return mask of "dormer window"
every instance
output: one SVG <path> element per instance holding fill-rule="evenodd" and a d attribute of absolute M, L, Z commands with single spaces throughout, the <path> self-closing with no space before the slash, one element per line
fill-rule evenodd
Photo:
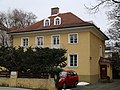
<path fill-rule="evenodd" d="M 54 17 L 54 25 L 60 25 L 61 23 L 61 18 L 60 17 L 56 17 L 55 19 Z"/>
<path fill-rule="evenodd" d="M 44 20 L 44 26 L 50 26 L 50 19 L 48 18 Z"/>

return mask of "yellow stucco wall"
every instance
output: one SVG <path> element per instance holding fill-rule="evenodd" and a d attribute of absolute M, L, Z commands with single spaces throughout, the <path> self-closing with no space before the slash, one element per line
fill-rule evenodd
<path fill-rule="evenodd" d="M 104 49 L 105 49 L 104 45 L 105 45 L 104 41 L 103 41 L 95 35 L 94 34 L 90 32 L 89 28 L 85 29 L 87 30 L 81 30 L 83 31 L 76 29 L 78 30 L 62 31 L 58 31 L 46 32 L 42 32 L 29 34 L 25 34 L 25 33 L 22 35 L 14 35 L 13 38 L 13 46 L 17 46 L 17 47 L 21 45 L 21 37 L 29 37 L 29 46 L 33 46 L 33 47 L 37 46 L 35 44 L 35 40 L 36 36 L 44 36 L 44 47 L 50 47 L 51 49 L 51 36 L 54 35 L 60 35 L 60 48 L 63 48 L 67 50 L 66 57 L 67 55 L 67 59 L 68 57 L 68 55 L 72 53 L 72 54 L 77 53 L 78 55 L 78 67 L 72 68 L 67 65 L 65 68 L 66 69 L 71 69 L 77 72 L 80 77 L 80 80 L 85 81 L 93 81 L 93 82 L 97 81 L 100 76 L 98 75 L 100 74 L 99 65 L 98 61 L 100 56 L 99 57 L 100 53 L 99 55 L 99 50 L 100 44 L 102 47 L 103 55 L 104 57 Z M 78 35 L 78 43 L 76 44 L 69 44 L 68 41 L 68 35 L 71 33 L 77 33 Z M 68 64 L 68 59 L 67 61 Z"/>
<path fill-rule="evenodd" d="M 76 68 L 72 68 L 68 67 L 68 64 L 65 69 L 71 69 L 75 70 L 78 74 L 83 75 L 89 75 L 90 73 L 90 63 L 88 62 L 90 51 L 89 52 L 90 48 L 89 45 L 90 41 L 89 37 L 90 38 L 89 34 L 90 36 L 89 32 L 84 31 L 82 32 L 74 31 L 69 33 L 67 32 L 62 33 L 64 32 L 53 33 L 55 32 L 51 33 L 43 33 L 31 34 L 21 35 L 13 36 L 13 46 L 16 46 L 17 47 L 21 45 L 21 38 L 24 37 L 29 37 L 29 46 L 36 46 L 35 43 L 35 37 L 38 36 L 44 36 L 44 46 L 47 47 L 51 47 L 51 36 L 54 35 L 60 35 L 60 47 L 63 48 L 67 49 L 67 51 L 66 56 L 67 56 L 72 53 L 75 54 L 73 53 L 77 53 L 78 55 L 78 67 Z M 68 41 L 68 34 L 70 34 L 71 33 L 78 33 L 78 44 L 69 44 Z M 84 68 L 84 70 L 83 70 L 79 68 Z"/>
<path fill-rule="evenodd" d="M 102 47 L 102 57 L 106 56 L 105 55 L 105 41 L 101 39 L 92 33 L 90 33 L 90 59 L 91 57 L 90 62 L 90 71 L 91 75 L 95 76 L 92 78 L 91 76 L 91 81 L 95 82 L 96 81 L 99 79 L 100 79 L 100 67 L 99 60 L 101 55 L 100 54 L 100 47 Z M 108 75 L 111 79 L 112 77 L 112 68 L 110 64 L 106 64 L 107 66 L 107 77 Z"/>
<path fill-rule="evenodd" d="M 17 87 L 30 88 L 35 88 L 46 89 L 50 88 L 47 86 L 49 86 L 48 81 L 48 79 L 36 79 L 22 78 L 17 78 L 17 82 L 16 85 Z"/>
<path fill-rule="evenodd" d="M 0 77 L 0 85 L 3 86 L 9 86 L 10 80 L 10 78 L 8 78 Z"/>
<path fill-rule="evenodd" d="M 99 77 L 100 79 L 100 67 L 99 63 L 100 55 L 100 47 L 102 47 L 102 54 L 104 58 L 104 50 L 105 46 L 104 41 L 103 41 L 95 35 L 91 33 L 90 34 L 90 71 L 91 75 L 96 75 L 96 79 L 97 81 Z M 94 77 L 93 78 L 94 80 Z M 91 79 L 92 79 L 92 78 L 91 77 Z"/>
<path fill-rule="evenodd" d="M 11 87 L 15 87 L 28 88 L 36 88 L 45 89 L 49 89 L 51 84 L 52 84 L 49 79 L 39 79 L 25 78 L 12 78 L 0 77 L 0 86 L 5 86 L 3 87 L 7 86 L 6 87 L 10 86 Z"/>

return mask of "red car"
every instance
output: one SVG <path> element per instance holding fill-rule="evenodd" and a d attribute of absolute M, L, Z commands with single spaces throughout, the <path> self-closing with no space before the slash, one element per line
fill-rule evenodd
<path fill-rule="evenodd" d="M 72 86 L 76 87 L 78 83 L 79 79 L 78 81 L 78 76 L 76 72 L 72 70 L 66 70 L 68 71 L 64 71 L 60 73 L 59 85 L 59 89 L 60 88 L 64 89 L 69 86 L 71 87 Z"/>

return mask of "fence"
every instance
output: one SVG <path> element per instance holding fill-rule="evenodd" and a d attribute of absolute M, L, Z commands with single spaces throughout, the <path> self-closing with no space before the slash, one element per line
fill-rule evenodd
<path fill-rule="evenodd" d="M 17 72 L 13 72 L 9 73 L 10 72 L 3 72 L 5 73 L 0 73 L 0 85 L 3 86 L 17 87 L 26 88 L 37 88 L 51 90 L 56 90 L 55 85 L 54 79 L 49 77 L 48 73 L 42 73 L 39 75 L 30 75 L 30 78 L 27 74 L 25 75 L 24 73 L 24 75 L 20 73 L 18 74 Z"/>
<path fill-rule="evenodd" d="M 49 73 L 41 73 L 37 74 L 25 73 L 18 73 L 18 78 L 34 78 L 47 79 L 49 78 Z"/>
<path fill-rule="evenodd" d="M 10 75 L 10 72 L 6 71 L 0 71 L 0 77 L 8 77 L 9 79 Z"/>

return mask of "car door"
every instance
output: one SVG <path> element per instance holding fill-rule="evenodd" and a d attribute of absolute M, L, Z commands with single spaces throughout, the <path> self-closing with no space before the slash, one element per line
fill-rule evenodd
<path fill-rule="evenodd" d="M 74 78 L 75 76 L 73 72 L 69 72 L 71 73 L 71 81 L 70 79 L 71 85 L 74 85 L 75 81 Z"/>
<path fill-rule="evenodd" d="M 66 82 L 67 86 L 70 86 L 71 82 L 71 76 L 70 72 L 67 72 Z"/>

